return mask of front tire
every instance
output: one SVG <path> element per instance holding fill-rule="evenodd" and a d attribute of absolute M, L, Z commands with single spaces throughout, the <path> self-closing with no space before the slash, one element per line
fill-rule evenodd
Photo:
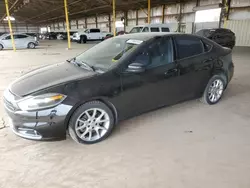
<path fill-rule="evenodd" d="M 86 43 L 87 42 L 87 38 L 84 34 L 84 36 L 80 36 L 80 43 L 83 44 L 81 43 Z"/>
<path fill-rule="evenodd" d="M 3 45 L 0 44 L 0 51 L 3 50 L 4 46 L 3 48 Z"/>
<path fill-rule="evenodd" d="M 101 141 L 107 138 L 111 133 L 114 127 L 114 117 L 112 112 L 109 107 L 108 107 L 103 103 L 99 101 L 92 101 L 84 104 L 77 109 L 72 116 L 69 123 L 69 133 L 72 139 L 78 143 L 87 144 L 93 144 Z"/>
<path fill-rule="evenodd" d="M 219 102 L 223 94 L 226 87 L 226 78 L 224 74 L 219 74 L 221 75 L 215 75 L 210 79 L 208 83 L 201 99 L 201 101 L 207 104 L 211 105 L 215 104 Z"/>

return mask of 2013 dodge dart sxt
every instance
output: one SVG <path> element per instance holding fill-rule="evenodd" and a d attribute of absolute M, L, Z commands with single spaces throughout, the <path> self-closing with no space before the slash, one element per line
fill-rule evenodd
<path fill-rule="evenodd" d="M 232 51 L 202 37 L 185 34 L 169 33 L 141 33 L 123 35 L 109 39 L 100 43 L 74 58 L 65 62 L 41 68 L 28 73 L 11 84 L 4 93 L 4 102 L 6 110 L 11 119 L 11 126 L 14 133 L 24 138 L 39 140 L 65 138 L 67 131 L 76 142 L 89 144 L 98 142 L 108 137 L 118 122 L 145 112 L 165 106 L 172 105 L 182 101 L 198 98 L 208 104 L 216 104 L 221 98 L 233 75 L 234 67 L 232 60 Z"/>

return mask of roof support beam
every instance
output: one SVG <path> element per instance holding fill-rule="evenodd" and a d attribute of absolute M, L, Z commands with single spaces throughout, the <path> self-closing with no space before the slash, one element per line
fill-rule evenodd
<path fill-rule="evenodd" d="M 10 12 L 15 6 L 18 2 L 20 0 L 16 0 L 11 6 L 8 11 L 9 11 L 9 15 L 10 13 Z M 0 22 L 5 18 L 7 14 L 4 14 L 4 15 L 0 20 Z M 6 12 L 7 13 L 7 9 Z"/>

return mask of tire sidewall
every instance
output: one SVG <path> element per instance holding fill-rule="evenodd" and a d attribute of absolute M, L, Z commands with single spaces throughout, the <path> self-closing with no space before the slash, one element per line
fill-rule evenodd
<path fill-rule="evenodd" d="M 226 87 L 226 77 L 222 74 L 218 75 L 214 75 L 209 81 L 205 90 L 204 95 L 205 96 L 203 96 L 206 102 L 207 103 L 211 105 L 218 103 L 221 99 L 224 93 L 224 91 Z M 211 85 L 215 80 L 221 80 L 223 84 L 223 92 L 221 96 L 218 100 L 214 102 L 210 101 L 208 92 L 209 88 Z"/>
<path fill-rule="evenodd" d="M 77 108 L 76 110 L 70 119 L 69 123 L 69 127 L 68 130 L 70 135 L 72 139 L 78 143 L 87 144 L 93 144 L 101 141 L 107 138 L 111 133 L 114 127 L 114 116 L 111 110 L 108 106 L 101 102 L 97 101 L 93 101 L 84 104 Z M 97 140 L 93 141 L 86 141 L 79 138 L 75 131 L 76 121 L 81 114 L 88 109 L 90 109 L 91 108 L 99 108 L 103 110 L 109 115 L 110 121 L 110 126 L 107 132 L 104 136 Z"/>
<path fill-rule="evenodd" d="M 28 48 L 30 49 L 34 49 L 35 48 L 35 44 L 31 42 L 28 44 Z M 33 45 L 33 47 L 30 46 Z"/>
<path fill-rule="evenodd" d="M 86 43 L 87 41 L 87 37 L 85 36 L 83 36 L 83 43 Z"/>

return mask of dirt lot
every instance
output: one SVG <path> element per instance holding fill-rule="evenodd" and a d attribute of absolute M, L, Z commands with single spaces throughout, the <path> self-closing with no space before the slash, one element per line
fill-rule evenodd
<path fill-rule="evenodd" d="M 120 188 L 150 188 L 154 187 L 171 188 L 250 188 L 250 76 L 250 49 L 238 49 L 234 51 L 235 75 L 220 103 L 213 106 L 204 105 L 197 100 L 187 102 L 152 112 L 121 123 L 108 140 L 95 145 L 77 145 L 69 138 L 63 141 L 51 142 L 39 142 L 26 140 L 16 136 L 9 130 L 7 119 L 2 106 L 2 100 L 0 104 L 0 188 L 20 188 L 24 187 L 49 188 L 109 188 L 113 187 Z M 1 96 L 3 91 L 11 81 L 28 71 L 43 65 L 59 62 L 71 57 L 90 47 L 94 44 L 73 44 L 73 50 L 66 50 L 66 42 L 48 42 L 42 42 L 40 49 L 32 50 L 21 50 L 15 53 L 11 51 L 0 51 L 0 84 Z"/>

